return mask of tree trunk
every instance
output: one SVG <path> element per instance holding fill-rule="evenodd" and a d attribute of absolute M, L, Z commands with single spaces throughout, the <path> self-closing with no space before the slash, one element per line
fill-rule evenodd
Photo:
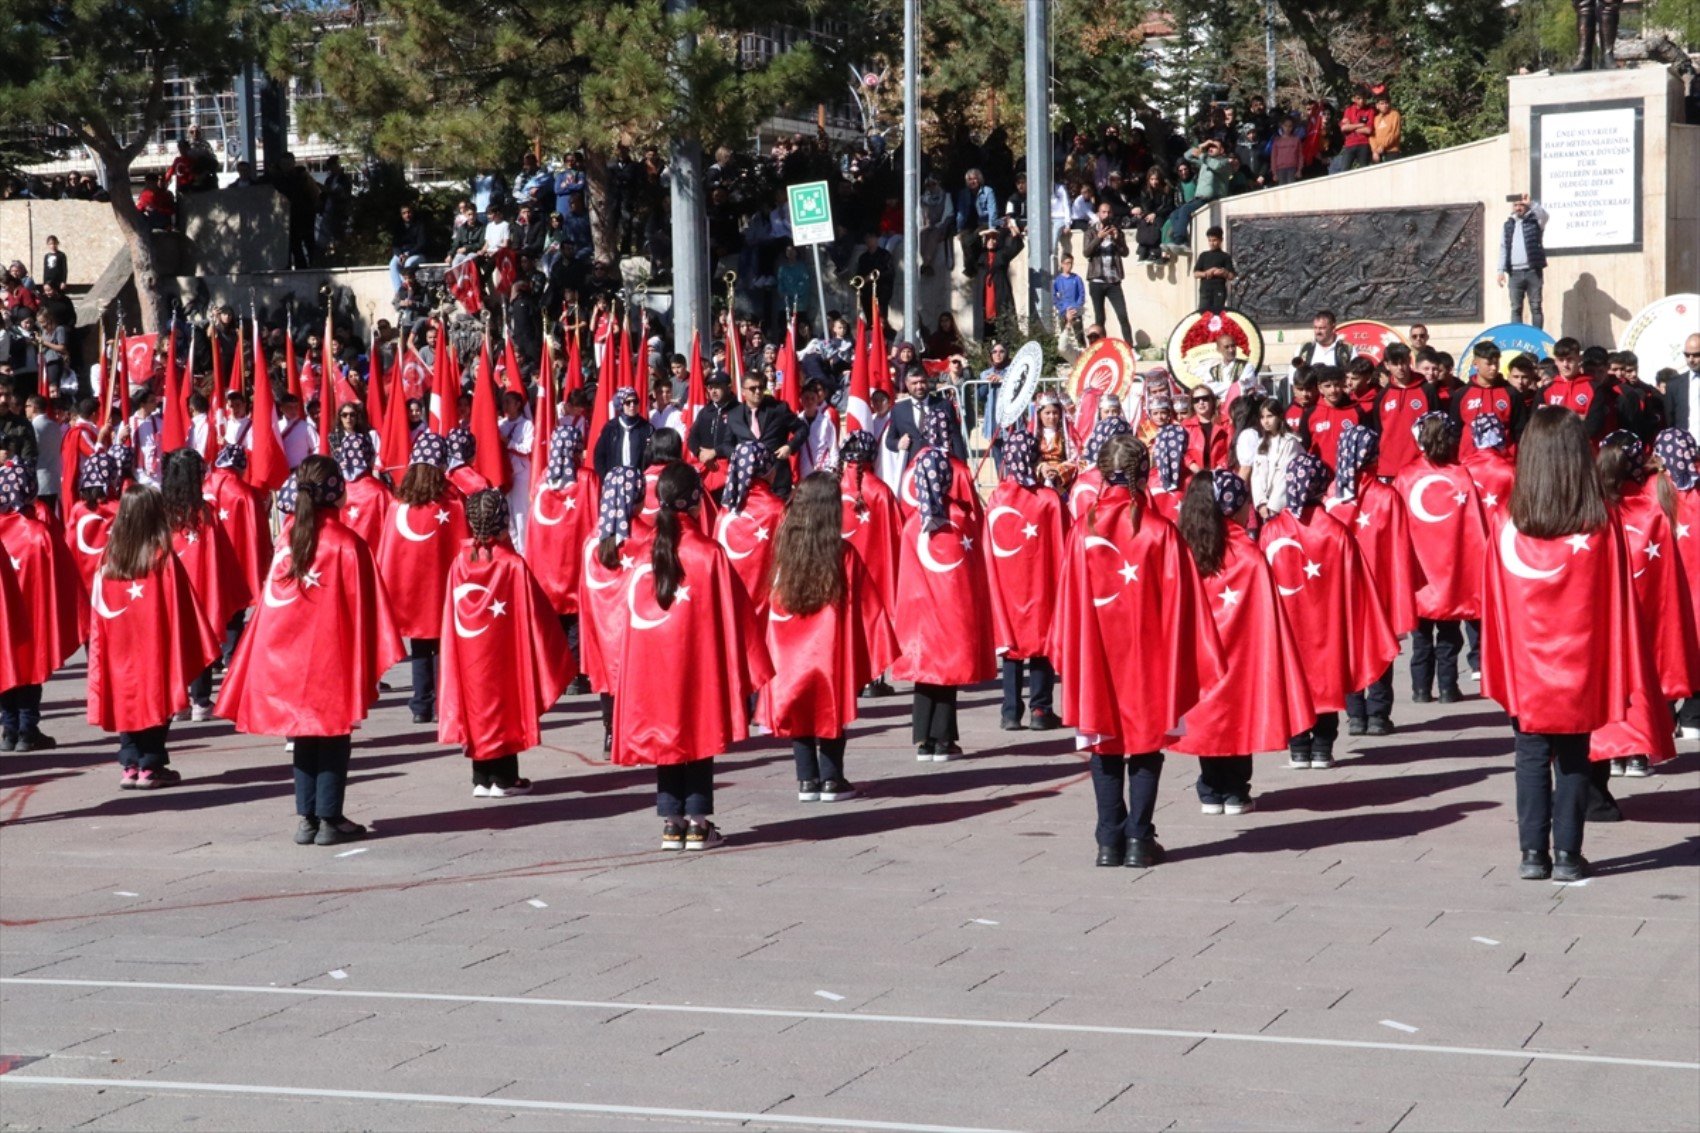
<path fill-rule="evenodd" d="M 131 158 L 120 152 L 100 152 L 100 158 L 114 215 L 124 233 L 130 256 L 139 306 L 139 328 L 141 333 L 163 332 L 168 328 L 169 302 L 160 287 L 153 235 L 150 226 L 137 207 L 131 184 L 130 172 Z"/>
<path fill-rule="evenodd" d="M 593 240 L 593 260 L 610 262 L 618 270 L 618 211 L 612 196 L 611 173 L 609 165 L 609 154 L 605 150 L 587 147 L 584 152 L 587 201 Z"/>

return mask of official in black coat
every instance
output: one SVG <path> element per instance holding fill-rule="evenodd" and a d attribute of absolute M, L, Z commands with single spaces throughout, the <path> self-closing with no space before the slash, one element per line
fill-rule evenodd
<path fill-rule="evenodd" d="M 773 455 L 776 463 L 771 477 L 773 490 L 782 498 L 788 496 L 792 482 L 789 458 L 801 445 L 807 424 L 785 404 L 767 393 L 765 378 L 757 372 L 746 372 L 741 379 L 741 403 L 729 412 L 727 420 L 734 446 L 749 441 L 761 442 Z"/>
<path fill-rule="evenodd" d="M 964 461 L 968 460 L 967 445 L 960 426 L 959 409 L 953 400 L 933 390 L 931 379 L 923 370 L 915 368 L 905 376 L 905 395 L 897 400 L 892 409 L 890 422 L 884 434 L 884 444 L 889 451 L 902 453 L 905 466 L 925 445 L 922 428 L 933 406 L 945 403 L 952 413 L 953 425 L 950 436 L 951 454 Z"/>

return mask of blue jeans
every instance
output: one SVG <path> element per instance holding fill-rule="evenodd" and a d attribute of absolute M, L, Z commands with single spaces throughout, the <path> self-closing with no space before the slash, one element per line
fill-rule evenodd
<path fill-rule="evenodd" d="M 39 684 L 17 686 L 0 693 L 0 731 L 11 737 L 36 732 L 39 728 L 43 686 Z"/>
<path fill-rule="evenodd" d="M 156 771 L 169 765 L 167 742 L 170 725 L 169 721 L 143 730 L 119 733 L 120 746 L 118 758 L 121 767 L 135 769 L 139 771 Z"/>
<path fill-rule="evenodd" d="M 330 820 L 342 818 L 351 752 L 351 735 L 345 734 L 336 736 L 308 736 L 294 737 L 293 766 L 296 805 L 298 816 Z"/>
<path fill-rule="evenodd" d="M 1046 658 L 1038 657 L 1022 660 L 1005 657 L 1002 661 L 1002 719 L 1019 723 L 1023 715 L 1021 686 L 1024 667 L 1026 671 L 1029 699 L 1034 713 L 1051 712 L 1053 708 L 1053 694 L 1056 678 L 1054 669 Z"/>
<path fill-rule="evenodd" d="M 676 764 L 661 764 L 656 766 L 657 784 L 657 813 L 664 818 L 705 818 L 713 814 L 713 787 L 714 759 L 713 757 Z"/>
<path fill-rule="evenodd" d="M 1096 841 L 1100 847 L 1125 847 L 1128 843 L 1155 837 L 1154 817 L 1155 801 L 1164 759 L 1163 753 L 1159 752 L 1129 755 L 1095 754 L 1090 757 L 1090 768 L 1097 810 Z M 1122 799 L 1124 780 L 1126 784 L 1126 800 Z"/>

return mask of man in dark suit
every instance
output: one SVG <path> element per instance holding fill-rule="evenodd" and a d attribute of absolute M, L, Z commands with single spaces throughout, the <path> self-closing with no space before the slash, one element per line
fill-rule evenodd
<path fill-rule="evenodd" d="M 735 445 L 749 441 L 759 441 L 772 453 L 775 459 L 772 481 L 773 491 L 783 498 L 788 496 L 792 483 L 790 458 L 800 445 L 807 426 L 802 418 L 792 413 L 788 406 L 768 393 L 765 380 L 759 372 L 746 372 L 740 381 L 741 404 L 729 413 L 727 421 Z"/>
<path fill-rule="evenodd" d="M 958 410 L 952 400 L 932 390 L 931 378 L 921 368 L 915 367 L 904 378 L 906 394 L 893 405 L 890 423 L 884 434 L 885 447 L 890 451 L 902 453 L 905 467 L 925 445 L 922 427 L 933 406 L 943 404 L 950 409 L 953 419 L 950 441 L 951 453 L 966 462 L 968 458 L 967 446 L 959 424 Z"/>
<path fill-rule="evenodd" d="M 1692 334 L 1684 341 L 1683 352 L 1686 369 L 1668 380 L 1664 394 L 1667 427 L 1686 430 L 1700 438 L 1700 334 Z"/>

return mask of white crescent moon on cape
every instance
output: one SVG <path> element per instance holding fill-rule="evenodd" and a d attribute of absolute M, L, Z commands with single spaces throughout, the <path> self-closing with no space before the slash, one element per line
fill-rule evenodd
<path fill-rule="evenodd" d="M 452 590 L 451 607 L 454 629 L 458 638 L 469 639 L 483 635 L 489 628 L 488 624 L 475 630 L 469 630 L 459 618 L 459 603 L 468 595 L 474 593 L 489 593 L 489 587 L 476 583 L 463 583 Z"/>
<path fill-rule="evenodd" d="M 287 549 L 277 553 L 268 569 L 262 591 L 262 598 L 265 606 L 272 608 L 281 608 L 293 603 L 299 597 L 298 593 L 293 594 L 287 599 L 279 599 L 275 594 L 273 584 L 277 566 L 290 555 Z"/>
<path fill-rule="evenodd" d="M 736 518 L 743 518 L 743 512 L 728 511 L 721 516 L 717 528 L 716 539 L 725 552 L 728 558 L 734 560 L 742 560 L 751 556 L 754 552 L 754 548 L 740 552 L 733 549 L 727 538 L 728 531 L 732 520 Z"/>
<path fill-rule="evenodd" d="M 1084 542 L 1084 548 L 1088 550 L 1097 547 L 1105 547 L 1111 549 L 1122 563 L 1124 568 L 1128 566 L 1118 547 L 1110 540 L 1100 536 L 1089 536 Z M 1093 595 L 1093 602 L 1095 607 L 1102 607 L 1108 605 L 1121 595 L 1119 590 L 1114 594 L 1106 598 Z"/>
<path fill-rule="evenodd" d="M 128 606 L 115 611 L 107 605 L 104 595 L 104 568 L 99 568 L 96 572 L 92 581 L 91 594 L 93 608 L 98 615 L 104 619 L 111 620 L 120 616 L 128 610 Z"/>
<path fill-rule="evenodd" d="M 923 529 L 918 532 L 917 541 L 917 554 L 926 570 L 933 573 L 944 574 L 954 570 L 961 566 L 964 560 L 960 559 L 952 563 L 944 564 L 939 562 L 933 557 L 929 543 L 929 533 Z M 956 529 L 955 521 L 948 521 L 940 531 Z"/>
<path fill-rule="evenodd" d="M 1640 529 L 1631 525 L 1625 524 L 1623 529 L 1627 532 L 1631 532 L 1639 536 L 1646 534 Z M 1632 578 L 1640 578 L 1645 572 L 1649 568 L 1645 565 L 1639 570 L 1632 572 Z"/>
<path fill-rule="evenodd" d="M 1022 546 L 1012 549 L 1007 549 L 1000 545 L 996 538 L 996 521 L 1001 514 L 1011 514 L 1021 518 L 1022 514 L 1019 510 L 1008 506 L 1001 505 L 994 508 L 988 513 L 986 523 L 986 534 L 995 557 L 1000 558 L 1013 557 L 1022 550 Z"/>
<path fill-rule="evenodd" d="M 100 520 L 102 517 L 97 514 L 89 513 L 79 518 L 75 526 L 75 535 L 78 552 L 91 557 L 100 555 L 102 549 L 91 546 L 87 541 L 85 535 L 85 525 L 91 522 Z"/>
<path fill-rule="evenodd" d="M 412 542 L 425 542 L 433 538 L 436 533 L 434 529 L 423 535 L 419 534 L 412 529 L 407 519 L 411 505 L 402 503 L 397 505 L 394 524 L 398 533 L 405 539 Z"/>
<path fill-rule="evenodd" d="M 584 547 L 584 579 L 586 586 L 593 590 L 604 590 L 619 585 L 618 577 L 606 582 L 596 582 L 596 570 L 602 566 L 595 558 L 594 553 L 599 540 L 593 536 L 586 540 Z"/>
<path fill-rule="evenodd" d="M 533 497 L 532 512 L 532 519 L 541 526 L 555 526 L 562 522 L 565 516 L 564 511 L 552 519 L 546 517 L 542 504 L 543 497 L 551 490 L 545 486 L 540 488 Z"/>
<path fill-rule="evenodd" d="M 1294 539 L 1289 537 L 1285 537 L 1274 540 L 1266 549 L 1266 558 L 1273 567 L 1276 553 L 1284 547 L 1291 546 L 1304 554 L 1304 547 Z M 1282 596 L 1291 596 L 1300 592 L 1304 586 L 1290 588 L 1280 585 L 1277 581 L 1277 589 Z"/>
<path fill-rule="evenodd" d="M 1562 567 L 1543 570 L 1530 566 L 1520 556 L 1516 543 L 1518 532 L 1514 524 L 1508 521 L 1502 527 L 1499 540 L 1499 550 L 1507 570 L 1516 577 L 1538 581 L 1552 578 L 1561 573 Z"/>
<path fill-rule="evenodd" d="M 910 467 L 904 470 L 900 478 L 900 491 L 903 502 L 913 508 L 919 508 L 920 502 L 914 492 L 914 484 L 915 470 L 912 462 Z"/>
<path fill-rule="evenodd" d="M 1083 485 L 1077 484 L 1070 496 L 1069 503 L 1075 519 L 1083 516 L 1101 494 L 1101 488 L 1094 484 L 1089 483 Z"/>
<path fill-rule="evenodd" d="M 855 498 L 847 493 L 841 493 L 841 501 L 851 505 L 852 513 L 854 513 Z M 845 540 L 851 540 L 855 534 L 855 529 L 852 528 L 844 530 L 842 537 Z M 855 526 L 860 527 L 859 523 Z"/>
<path fill-rule="evenodd" d="M 635 591 L 638 583 L 644 575 L 653 573 L 653 565 L 646 563 L 636 568 L 627 587 L 626 599 L 630 618 L 630 627 L 639 630 L 648 630 L 664 624 L 668 618 L 666 613 L 659 619 L 647 619 L 638 614 L 635 607 Z"/>
<path fill-rule="evenodd" d="M 1453 514 L 1437 515 L 1428 510 L 1423 501 L 1423 494 L 1429 485 L 1436 482 L 1447 483 L 1447 479 L 1444 475 L 1430 474 L 1419 478 L 1412 487 L 1409 499 L 1410 510 L 1421 521 L 1432 524 L 1443 522 Z"/>

